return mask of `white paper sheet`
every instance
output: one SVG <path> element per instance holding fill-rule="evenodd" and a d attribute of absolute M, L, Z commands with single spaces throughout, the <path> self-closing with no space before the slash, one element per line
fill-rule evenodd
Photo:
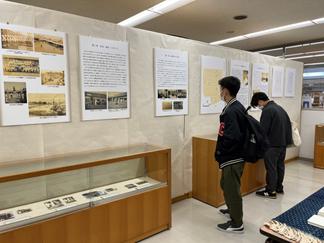
<path fill-rule="evenodd" d="M 245 107 L 249 106 L 249 102 L 250 84 L 250 63 L 245 61 L 235 60 L 231 60 L 231 62 L 230 75 L 233 76 L 237 77 L 241 82 L 241 86 L 239 91 L 237 95 L 237 100 L 241 102 Z"/>
<path fill-rule="evenodd" d="M 295 95 L 295 91 L 296 69 L 290 68 L 286 68 L 285 83 L 285 97 L 294 97 Z"/>
<path fill-rule="evenodd" d="M 70 121 L 69 102 L 69 86 L 67 62 L 67 58 L 66 37 L 65 33 L 7 24 L 0 24 L 1 32 L 0 65 L 1 110 L 2 126 L 15 125 L 66 122 Z"/>
<path fill-rule="evenodd" d="M 254 65 L 253 63 L 252 82 L 252 91 L 253 95 L 255 92 L 263 92 L 267 94 L 268 94 L 269 90 L 268 88 L 269 82 L 269 65 L 267 64 L 255 63 Z"/>
<path fill-rule="evenodd" d="M 221 99 L 220 94 L 220 88 L 218 82 L 221 79 L 226 76 L 226 60 L 222 58 L 215 57 L 209 56 L 201 56 L 201 100 L 200 113 L 203 114 L 221 113 L 222 109 L 224 108 L 225 104 Z"/>
<path fill-rule="evenodd" d="M 188 53 L 183 51 L 166 49 L 156 48 L 154 50 L 155 57 L 154 55 L 155 67 L 154 71 L 155 79 L 156 107 L 156 116 L 160 116 L 183 115 L 188 114 Z"/>
<path fill-rule="evenodd" d="M 82 115 L 82 120 L 98 120 L 103 119 L 126 118 L 130 117 L 130 104 L 129 81 L 129 60 L 128 43 L 84 36 L 80 36 L 80 49 L 82 90 L 81 93 Z"/>
<path fill-rule="evenodd" d="M 281 97 L 283 96 L 284 84 L 284 68 L 280 66 L 274 66 L 272 72 L 273 70 L 272 81 L 272 97 Z"/>

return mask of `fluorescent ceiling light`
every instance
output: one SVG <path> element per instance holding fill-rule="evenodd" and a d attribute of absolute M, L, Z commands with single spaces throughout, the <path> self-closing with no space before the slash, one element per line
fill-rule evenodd
<path fill-rule="evenodd" d="M 176 9 L 195 1 L 196 0 L 166 0 L 154 6 L 135 15 L 125 20 L 118 23 L 118 25 L 130 27 L 136 26 L 147 21 L 157 17 L 161 15 Z"/>
<path fill-rule="evenodd" d="M 195 0 L 166 0 L 156 5 L 149 9 L 149 10 L 157 13 L 162 14 L 166 13 L 181 7 L 190 3 L 194 1 Z"/>
<path fill-rule="evenodd" d="M 316 54 L 314 55 L 309 55 L 305 56 L 293 57 L 285 58 L 288 59 L 292 60 L 303 59 L 312 58 L 316 57 L 320 57 L 324 56 L 324 54 Z"/>
<path fill-rule="evenodd" d="M 303 77 L 323 77 L 324 76 L 324 72 L 311 72 L 307 73 L 303 73 Z"/>
<path fill-rule="evenodd" d="M 319 24 L 323 24 L 324 22 L 324 18 L 320 18 L 312 20 L 314 23 Z"/>
<path fill-rule="evenodd" d="M 305 27 L 310 26 L 315 24 L 311 21 L 305 21 L 303 22 L 297 23 L 289 25 L 287 25 L 279 27 L 269 29 L 252 33 L 244 35 L 245 36 L 248 38 L 253 38 L 276 33 L 291 30 Z"/>
<path fill-rule="evenodd" d="M 305 66 L 313 66 L 320 65 L 324 65 L 324 62 L 319 62 L 315 63 L 309 63 L 303 65 Z"/>
<path fill-rule="evenodd" d="M 265 53 L 275 51 L 283 50 L 283 47 L 279 47 L 281 48 L 276 48 L 264 50 L 258 51 L 257 52 L 261 53 Z"/>
<path fill-rule="evenodd" d="M 239 36 L 231 38 L 230 38 L 218 41 L 216 41 L 209 44 L 213 45 L 219 45 L 229 43 L 238 41 L 246 39 L 248 39 L 244 36 Z"/>
<path fill-rule="evenodd" d="M 307 55 L 319 53 L 323 53 L 324 51 L 324 50 L 319 50 L 321 51 L 314 51 L 308 52 L 298 53 L 290 54 L 286 54 L 285 57 L 289 57 L 298 56 L 305 55 L 303 56 Z"/>
<path fill-rule="evenodd" d="M 142 23 L 152 19 L 160 15 L 156 13 L 151 11 L 145 10 L 119 23 L 118 24 L 118 25 L 125 26 L 129 27 L 138 25 Z"/>
<path fill-rule="evenodd" d="M 218 45 L 233 42 L 239 41 L 241 40 L 253 38 L 271 34 L 282 32 L 295 29 L 298 29 L 315 25 L 320 24 L 324 24 L 324 18 L 320 18 L 312 20 L 306 21 L 278 27 L 264 30 L 247 34 L 240 36 L 230 38 L 213 42 L 209 43 L 216 46 L 215 42 Z M 318 44 L 322 44 L 320 41 L 319 43 L 315 43 Z M 242 38 L 242 36 L 244 37 L 246 38 Z M 288 48 L 292 48 L 294 47 L 290 47 Z M 296 47 L 298 46 L 293 46 Z"/>

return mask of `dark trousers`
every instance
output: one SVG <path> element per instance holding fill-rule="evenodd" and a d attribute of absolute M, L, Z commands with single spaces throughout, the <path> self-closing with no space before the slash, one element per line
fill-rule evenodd
<path fill-rule="evenodd" d="M 285 171 L 285 164 L 284 162 L 286 154 L 286 147 L 270 147 L 265 154 L 264 159 L 266 171 L 266 182 L 267 184 L 266 189 L 271 192 L 273 192 L 277 190 L 283 190 L 283 183 Z"/>
<path fill-rule="evenodd" d="M 222 190 L 223 190 L 225 202 L 229 211 L 232 220 L 234 225 L 238 227 L 242 225 L 243 221 L 242 197 L 240 189 L 241 181 L 241 177 L 243 173 L 244 165 L 243 162 L 224 167 L 222 170 L 221 182 L 220 180 Z"/>

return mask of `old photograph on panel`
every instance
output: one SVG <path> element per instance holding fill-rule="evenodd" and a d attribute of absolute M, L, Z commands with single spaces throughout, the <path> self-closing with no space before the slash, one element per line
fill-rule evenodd
<path fill-rule="evenodd" d="M 268 83 L 269 79 L 269 73 L 262 72 L 261 75 L 261 82 L 266 83 Z"/>
<path fill-rule="evenodd" d="M 45 70 L 41 72 L 41 81 L 42 85 L 48 85 L 63 86 L 65 85 L 64 76 L 64 71 L 49 71 Z"/>
<path fill-rule="evenodd" d="M 173 104 L 173 109 L 176 110 L 183 110 L 183 101 L 174 101 Z"/>
<path fill-rule="evenodd" d="M 171 99 L 182 98 L 186 98 L 187 96 L 187 90 L 181 90 L 183 89 L 178 90 L 172 89 L 159 89 L 158 92 L 158 98 L 161 99 Z"/>
<path fill-rule="evenodd" d="M 162 110 L 165 110 L 163 111 L 168 110 L 172 110 L 172 102 L 170 101 L 163 101 L 162 104 Z"/>
<path fill-rule="evenodd" d="M 62 55 L 64 54 L 64 47 L 63 38 L 55 36 L 48 35 L 42 34 L 35 34 L 34 37 L 34 41 L 35 51 L 38 52 L 53 54 L 57 54 Z"/>
<path fill-rule="evenodd" d="M 27 98 L 26 83 L 24 82 L 4 82 L 5 104 L 14 104 L 23 103 L 27 103 Z"/>
<path fill-rule="evenodd" d="M 31 57 L 11 56 L 4 55 L 3 58 L 3 69 L 4 75 L 9 76 L 22 76 L 39 77 L 40 73 L 39 60 L 38 58 Z"/>
<path fill-rule="evenodd" d="M 248 86 L 248 73 L 249 75 L 248 70 L 243 70 L 242 81 L 242 82 L 244 86 Z"/>
<path fill-rule="evenodd" d="M 108 92 L 108 108 L 111 109 L 127 109 L 127 92 Z"/>
<path fill-rule="evenodd" d="M 22 50 L 33 51 L 33 34 L 31 33 L 27 33 L 16 31 L 5 29 L 1 29 L 1 34 L 2 48 L 5 49 Z"/>
<path fill-rule="evenodd" d="M 103 109 L 107 109 L 107 93 L 105 92 L 90 92 L 86 91 L 85 94 L 85 110 L 94 110 Z"/>
<path fill-rule="evenodd" d="M 65 116 L 66 114 L 66 109 L 65 94 L 40 93 L 29 93 L 28 96 L 29 116 Z"/>

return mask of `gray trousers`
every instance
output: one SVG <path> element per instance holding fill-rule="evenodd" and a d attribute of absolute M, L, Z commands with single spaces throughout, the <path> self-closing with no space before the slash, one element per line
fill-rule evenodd
<path fill-rule="evenodd" d="M 286 154 L 286 147 L 270 147 L 265 154 L 264 159 L 266 171 L 266 182 L 267 184 L 266 189 L 271 192 L 273 192 L 277 190 L 283 190 L 283 183 L 285 171 L 285 164 L 284 162 Z"/>
<path fill-rule="evenodd" d="M 240 193 L 241 178 L 244 168 L 244 162 L 227 166 L 222 169 L 222 174 L 220 183 L 224 194 L 224 198 L 232 220 L 234 225 L 238 227 L 242 225 L 243 221 L 242 222 L 243 217 L 242 200 L 241 191 Z"/>

